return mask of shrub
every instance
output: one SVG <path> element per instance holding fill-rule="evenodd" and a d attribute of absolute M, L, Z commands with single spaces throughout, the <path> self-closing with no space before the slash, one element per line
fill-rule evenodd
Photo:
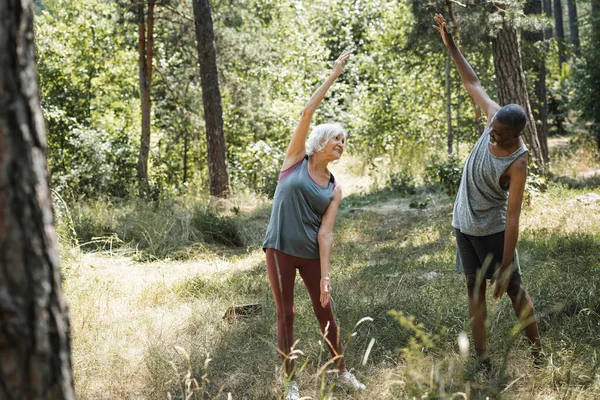
<path fill-rule="evenodd" d="M 416 184 L 414 174 L 410 170 L 405 167 L 401 170 L 397 172 L 390 173 L 388 176 L 386 186 L 395 193 L 399 193 L 407 195 L 411 195 L 415 193 Z"/>
<path fill-rule="evenodd" d="M 443 161 L 433 161 L 426 165 L 425 169 L 427 179 L 440 183 L 446 193 L 451 197 L 456 196 L 462 176 L 462 166 L 459 161 L 457 155 L 454 154 L 449 156 L 447 160 Z"/>
<path fill-rule="evenodd" d="M 203 206 L 199 205 L 194 208 L 191 223 L 193 227 L 201 233 L 205 241 L 224 244 L 223 245 L 240 247 L 246 245 L 246 237 L 241 233 L 240 228 L 236 220 L 232 217 L 224 216 L 220 216 L 213 211 Z"/>

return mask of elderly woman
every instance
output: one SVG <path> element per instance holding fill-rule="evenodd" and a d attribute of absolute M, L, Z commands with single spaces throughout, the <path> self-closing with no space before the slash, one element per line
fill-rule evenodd
<path fill-rule="evenodd" d="M 285 376 L 287 383 L 287 399 L 299 399 L 298 386 L 293 379 L 294 363 L 291 353 L 294 342 L 293 328 L 294 310 L 293 305 L 295 276 L 297 268 L 310 295 L 314 311 L 338 371 L 337 385 L 353 390 L 364 390 L 365 386 L 356 379 L 346 368 L 337 324 L 333 315 L 330 299 L 331 294 L 330 277 L 330 256 L 333 243 L 333 227 L 342 194 L 341 188 L 328 169 L 328 164 L 340 158 L 345 149 L 346 133 L 339 124 L 325 124 L 316 126 L 306 140 L 313 114 L 329 89 L 341 73 L 350 52 L 345 50 L 336 60 L 330 75 L 311 97 L 304 109 L 286 152 L 274 198 L 271 216 L 263 246 L 265 250 L 268 275 L 276 302 L 278 347 L 284 361 Z"/>

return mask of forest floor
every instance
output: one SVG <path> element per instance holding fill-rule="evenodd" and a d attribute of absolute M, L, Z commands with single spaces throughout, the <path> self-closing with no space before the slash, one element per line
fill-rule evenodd
<path fill-rule="evenodd" d="M 494 368 L 490 374 L 477 372 L 470 357 L 460 353 L 457 340 L 462 331 L 470 338 L 464 279 L 455 269 L 455 243 L 450 222 L 452 199 L 440 192 L 420 191 L 410 196 L 370 189 L 369 179 L 342 165 L 333 167 L 351 201 L 342 205 L 336 224 L 335 246 L 332 257 L 333 306 L 341 330 L 347 363 L 368 387 L 366 393 L 348 394 L 335 387 L 325 365 L 328 357 L 301 278 L 297 278 L 295 296 L 295 335 L 300 353 L 298 360 L 300 393 L 313 399 L 386 399 L 409 398 L 600 399 L 600 176 L 588 172 L 600 169 L 598 161 L 561 138 L 552 141 L 553 173 L 545 191 L 531 190 L 522 215 L 519 251 L 525 284 L 535 303 L 544 349 L 544 366 L 535 368 L 519 325 L 507 298 L 495 302 L 488 293 L 488 342 Z M 207 251 L 190 251 L 191 256 L 142 262 L 121 250 L 83 251 L 79 248 L 62 246 L 64 285 L 70 309 L 76 391 L 79 399 L 272 399 L 281 398 L 280 363 L 275 346 L 275 310 L 260 244 L 268 219 L 269 203 L 258 202 L 240 212 L 239 218 L 252 233 L 245 248 L 207 247 Z M 258 312 L 235 318 L 223 318 L 228 308 L 245 304 L 258 304 Z"/>

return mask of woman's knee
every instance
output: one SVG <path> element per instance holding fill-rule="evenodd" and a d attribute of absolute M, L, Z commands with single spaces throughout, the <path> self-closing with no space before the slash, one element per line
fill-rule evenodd
<path fill-rule="evenodd" d="M 295 312 L 294 307 L 290 305 L 291 306 L 287 306 L 277 307 L 277 315 L 278 321 L 292 322 L 295 316 Z"/>

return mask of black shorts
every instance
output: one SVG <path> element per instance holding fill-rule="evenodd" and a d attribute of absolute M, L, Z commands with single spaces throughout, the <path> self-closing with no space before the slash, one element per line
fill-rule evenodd
<path fill-rule="evenodd" d="M 465 234 L 455 228 L 455 233 L 457 245 L 457 249 L 456 266 L 458 270 L 467 274 L 476 274 L 482 267 L 485 263 L 486 268 L 485 279 L 491 279 L 495 271 L 501 265 L 504 248 L 504 241 L 505 231 L 494 234 L 485 236 L 473 236 Z M 521 272 L 516 248 L 513 258 L 513 275 L 521 276 Z M 491 255 L 491 262 L 485 262 L 488 255 Z"/>

